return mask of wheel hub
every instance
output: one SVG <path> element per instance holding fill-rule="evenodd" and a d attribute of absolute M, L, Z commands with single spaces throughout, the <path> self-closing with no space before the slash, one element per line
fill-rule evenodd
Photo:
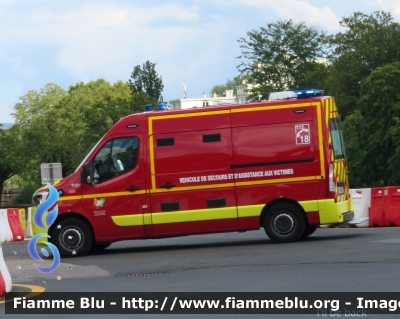
<path fill-rule="evenodd" d="M 274 226 L 278 233 L 282 234 L 286 234 L 290 233 L 293 229 L 295 224 L 294 220 L 291 215 L 285 214 L 280 214 L 276 216 L 273 222 Z"/>
<path fill-rule="evenodd" d="M 82 240 L 82 237 L 79 231 L 75 229 L 67 229 L 63 234 L 62 238 L 64 243 L 67 248 L 72 249 L 70 248 L 75 248 L 79 246 Z"/>

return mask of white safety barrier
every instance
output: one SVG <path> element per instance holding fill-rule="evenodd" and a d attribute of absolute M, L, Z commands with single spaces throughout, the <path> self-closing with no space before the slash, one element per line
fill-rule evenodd
<path fill-rule="evenodd" d="M 371 204 L 371 188 L 362 188 L 358 189 L 350 189 L 350 197 L 352 198 L 354 205 L 354 218 L 369 218 L 369 212 Z M 369 227 L 369 220 L 368 220 L 356 225 L 358 227 Z"/>
<path fill-rule="evenodd" d="M 11 292 L 12 288 L 12 279 L 7 267 L 5 263 L 2 251 L 1 242 L 0 244 L 0 274 L 1 272 L 0 280 L 3 279 L 4 283 L 2 282 L 0 282 L 0 288 L 5 286 L 5 292 Z M 1 290 L 0 292 L 0 297 L 1 295 Z"/>
<path fill-rule="evenodd" d="M 8 219 L 7 209 L 1 209 L 0 212 L 0 233 L 2 233 L 4 237 L 4 240 L 2 240 L 3 242 L 12 241 L 13 239 L 13 235 L 9 224 Z"/>
<path fill-rule="evenodd" d="M 24 232 L 25 238 L 29 238 L 33 237 L 32 223 L 32 219 L 34 212 L 34 211 L 31 206 L 27 210 L 27 218 L 26 227 L 24 230 Z"/>
<path fill-rule="evenodd" d="M 7 292 L 11 292 L 12 288 L 12 279 L 4 260 L 1 244 L 4 242 L 13 240 L 13 235 L 9 224 L 8 219 L 7 209 L 0 209 L 0 296 Z"/>
<path fill-rule="evenodd" d="M 3 221 L 0 215 L 0 243 L 2 243 L 6 241 L 5 228 L 3 225 Z"/>

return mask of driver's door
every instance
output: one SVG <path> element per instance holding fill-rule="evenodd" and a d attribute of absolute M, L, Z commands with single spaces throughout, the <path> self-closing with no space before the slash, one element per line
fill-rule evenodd
<path fill-rule="evenodd" d="M 127 238 L 140 237 L 144 235 L 144 228 L 142 208 L 146 203 L 147 197 L 146 193 L 145 172 L 145 167 L 143 159 L 143 147 L 141 147 L 141 134 L 137 134 L 127 137 L 117 137 L 107 140 L 92 159 L 90 163 L 94 172 L 94 178 L 93 185 L 82 184 L 83 206 L 83 210 L 93 222 L 94 227 L 97 240 L 103 241 Z"/>

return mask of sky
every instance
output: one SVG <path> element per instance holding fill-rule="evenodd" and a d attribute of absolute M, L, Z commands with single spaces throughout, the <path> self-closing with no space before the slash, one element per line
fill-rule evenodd
<path fill-rule="evenodd" d="M 375 11 L 390 12 L 396 22 L 400 22 L 400 0 L 394 0 L 172 0 L 168 1 L 154 0 L 71 0 L 65 1 L 43 0 L 0 0 L 0 123 L 14 123 L 12 115 L 14 106 L 29 90 L 39 90 L 49 83 L 55 83 L 65 89 L 79 82 L 87 82 L 101 78 L 111 83 L 121 80 L 127 83 L 135 65 L 141 65 L 148 60 L 156 64 L 155 69 L 162 79 L 164 85 L 163 98 L 168 102 L 182 97 L 184 82 L 187 88 L 187 98 L 201 97 L 204 91 L 208 96 L 213 85 L 224 84 L 238 74 L 240 48 L 237 40 L 249 31 L 264 27 L 267 23 L 290 19 L 296 22 L 304 22 L 309 26 L 317 26 L 322 30 L 332 34 L 341 31 L 339 21 L 357 11 L 369 14 Z"/>

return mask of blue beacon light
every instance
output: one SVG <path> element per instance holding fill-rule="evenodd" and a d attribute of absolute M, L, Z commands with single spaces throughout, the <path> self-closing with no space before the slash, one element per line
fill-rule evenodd
<path fill-rule="evenodd" d="M 296 90 L 295 93 L 296 93 L 298 98 L 310 97 L 321 96 L 324 94 L 324 90 L 308 89 L 304 90 Z"/>
<path fill-rule="evenodd" d="M 145 106 L 145 112 L 149 112 L 153 111 L 153 107 L 152 104 L 148 104 L 146 105 Z"/>

